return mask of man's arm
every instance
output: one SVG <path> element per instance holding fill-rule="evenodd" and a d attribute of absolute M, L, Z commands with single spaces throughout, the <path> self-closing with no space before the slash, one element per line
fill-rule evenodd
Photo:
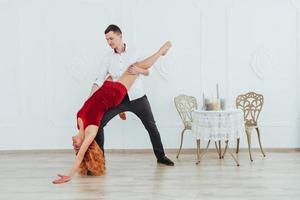
<path fill-rule="evenodd" d="M 89 97 L 93 95 L 95 91 L 96 92 L 100 87 L 97 83 L 98 82 L 95 82 L 92 87 Z M 105 80 L 112 80 L 112 79 L 111 75 L 108 75 Z"/>
<path fill-rule="evenodd" d="M 94 93 L 95 92 L 100 88 L 104 81 L 104 80 L 108 78 L 108 74 L 109 74 L 108 70 L 109 62 L 109 58 L 106 56 L 104 56 L 101 62 L 100 67 L 99 73 L 97 77 L 92 86 L 89 97 L 93 95 Z"/>

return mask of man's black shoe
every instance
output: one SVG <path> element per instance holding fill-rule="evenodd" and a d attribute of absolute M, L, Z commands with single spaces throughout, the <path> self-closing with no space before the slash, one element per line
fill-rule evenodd
<path fill-rule="evenodd" d="M 170 159 L 165 156 L 157 160 L 158 163 L 163 164 L 170 166 L 174 166 L 174 162 L 170 160 Z"/>

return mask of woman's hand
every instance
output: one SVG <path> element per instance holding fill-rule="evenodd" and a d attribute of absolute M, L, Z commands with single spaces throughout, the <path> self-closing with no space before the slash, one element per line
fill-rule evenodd
<path fill-rule="evenodd" d="M 59 184 L 63 183 L 68 182 L 72 179 L 71 178 L 70 176 L 62 175 L 58 174 L 58 175 L 60 178 L 53 181 L 52 183 L 55 184 Z"/>
<path fill-rule="evenodd" d="M 78 152 L 83 142 L 83 139 L 81 138 L 77 135 L 72 137 L 73 144 L 73 148 L 77 154 L 77 152 Z"/>

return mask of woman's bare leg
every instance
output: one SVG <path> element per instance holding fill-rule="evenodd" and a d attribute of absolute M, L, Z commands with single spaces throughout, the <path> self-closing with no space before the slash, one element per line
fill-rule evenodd
<path fill-rule="evenodd" d="M 155 53 L 151 56 L 147 58 L 142 61 L 133 64 L 136 66 L 143 69 L 149 69 L 160 57 L 165 55 L 171 46 L 171 42 L 168 41 Z M 122 83 L 127 89 L 128 90 L 132 85 L 135 80 L 138 76 L 138 75 L 129 74 L 128 71 L 125 71 L 118 80 L 118 82 Z"/>
<path fill-rule="evenodd" d="M 160 56 L 162 56 L 166 55 L 167 51 L 171 48 L 172 45 L 170 41 L 168 41 L 161 46 L 161 47 L 156 53 L 149 57 L 141 61 L 134 64 L 136 66 L 140 68 L 147 69 L 148 69 L 157 61 Z"/>

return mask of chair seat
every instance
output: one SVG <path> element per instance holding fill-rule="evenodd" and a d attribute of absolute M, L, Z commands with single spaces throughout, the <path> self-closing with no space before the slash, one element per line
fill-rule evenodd
<path fill-rule="evenodd" d="M 246 129 L 251 129 L 258 128 L 258 126 L 254 124 L 245 124 Z"/>

